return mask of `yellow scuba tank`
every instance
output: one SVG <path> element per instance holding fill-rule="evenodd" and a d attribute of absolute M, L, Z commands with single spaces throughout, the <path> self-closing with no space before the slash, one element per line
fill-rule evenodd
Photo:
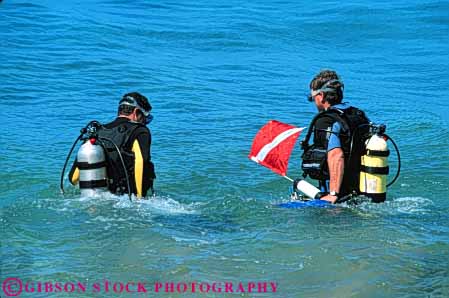
<path fill-rule="evenodd" d="M 360 193 L 372 199 L 372 201 L 377 203 L 386 201 L 387 178 L 389 171 L 388 161 L 389 151 L 386 140 L 383 135 L 385 129 L 384 125 L 374 126 L 374 134 L 365 142 L 366 150 L 366 154 L 361 157 L 360 188 Z"/>

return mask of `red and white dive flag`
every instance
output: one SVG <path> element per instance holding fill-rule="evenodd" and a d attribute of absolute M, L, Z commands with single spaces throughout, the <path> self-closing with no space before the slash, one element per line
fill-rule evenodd
<path fill-rule="evenodd" d="M 255 138 L 252 145 L 251 151 L 248 157 L 252 160 L 270 169 L 276 173 L 285 176 L 287 170 L 289 158 L 292 150 L 297 139 L 304 128 L 299 128 L 275 120 L 271 120 L 264 126 L 260 129 Z"/>

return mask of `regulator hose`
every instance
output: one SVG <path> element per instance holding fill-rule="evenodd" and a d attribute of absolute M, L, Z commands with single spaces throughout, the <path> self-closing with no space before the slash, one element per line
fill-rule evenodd
<path fill-rule="evenodd" d="M 391 182 L 386 185 L 388 187 L 394 184 L 398 178 L 400 174 L 401 164 L 401 158 L 399 150 L 397 145 L 392 138 L 385 134 L 383 134 L 387 139 L 388 140 L 392 143 L 395 149 L 397 155 L 398 161 L 398 168 L 395 176 Z"/>
<path fill-rule="evenodd" d="M 64 190 L 63 181 L 66 168 L 68 162 L 75 147 L 78 142 L 83 136 L 86 132 L 87 131 L 86 128 L 82 128 L 84 129 L 81 129 L 81 133 L 75 141 L 72 146 L 67 157 L 66 158 L 61 174 L 60 181 L 60 189 L 62 194 L 64 194 Z"/>
<path fill-rule="evenodd" d="M 124 171 L 126 179 L 128 191 L 128 196 L 130 201 L 132 201 L 131 194 L 130 184 L 128 172 L 125 164 L 121 153 L 117 145 L 111 139 L 103 137 L 99 137 L 98 139 L 101 143 L 103 147 L 104 148 L 105 148 L 104 144 L 102 140 L 104 140 L 110 142 L 114 147 L 118 154 Z"/>
<path fill-rule="evenodd" d="M 88 132 L 87 128 L 93 124 L 95 124 L 95 126 L 99 125 L 99 122 L 95 120 L 91 121 L 85 126 L 85 127 L 80 130 L 80 134 L 73 144 L 65 161 L 62 171 L 60 179 L 60 189 L 62 194 L 64 194 L 64 190 L 63 181 L 66 168 L 68 162 L 78 141 L 80 141 L 83 136 L 84 135 Z"/>
<path fill-rule="evenodd" d="M 389 140 L 392 143 L 397 155 L 398 161 L 398 168 L 396 173 L 395 176 L 392 181 L 387 184 L 386 187 L 389 187 L 395 183 L 398 178 L 400 174 L 401 164 L 401 158 L 399 150 L 397 145 L 391 137 L 384 133 L 382 133 L 382 136 L 385 136 L 387 141 Z M 354 139 L 355 132 L 360 128 L 366 126 L 372 126 L 369 124 L 362 124 L 356 128 L 354 133 L 351 138 L 350 149 L 349 159 L 351 159 L 352 154 L 352 150 Z"/>

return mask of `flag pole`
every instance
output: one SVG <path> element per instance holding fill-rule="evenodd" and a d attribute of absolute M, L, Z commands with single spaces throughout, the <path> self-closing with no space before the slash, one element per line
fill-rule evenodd
<path fill-rule="evenodd" d="M 285 175 L 281 176 L 283 177 L 291 182 L 295 181 L 289 177 Z"/>

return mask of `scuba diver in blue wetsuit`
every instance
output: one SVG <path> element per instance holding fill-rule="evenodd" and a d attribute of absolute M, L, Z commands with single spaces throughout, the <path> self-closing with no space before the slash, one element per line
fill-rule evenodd
<path fill-rule="evenodd" d="M 314 118 L 311 123 L 306 137 L 302 144 L 304 150 L 302 166 L 304 175 L 318 181 L 321 192 L 326 194 L 320 199 L 333 203 L 342 198 L 346 198 L 351 195 L 360 193 L 359 184 L 361 157 L 365 151 L 365 141 L 370 131 L 369 126 L 370 122 L 363 111 L 359 109 L 342 102 L 344 85 L 335 71 L 325 70 L 317 74 L 310 83 L 310 92 L 309 101 L 314 102 L 319 112 Z M 309 139 L 313 133 L 313 144 L 309 146 Z"/>

